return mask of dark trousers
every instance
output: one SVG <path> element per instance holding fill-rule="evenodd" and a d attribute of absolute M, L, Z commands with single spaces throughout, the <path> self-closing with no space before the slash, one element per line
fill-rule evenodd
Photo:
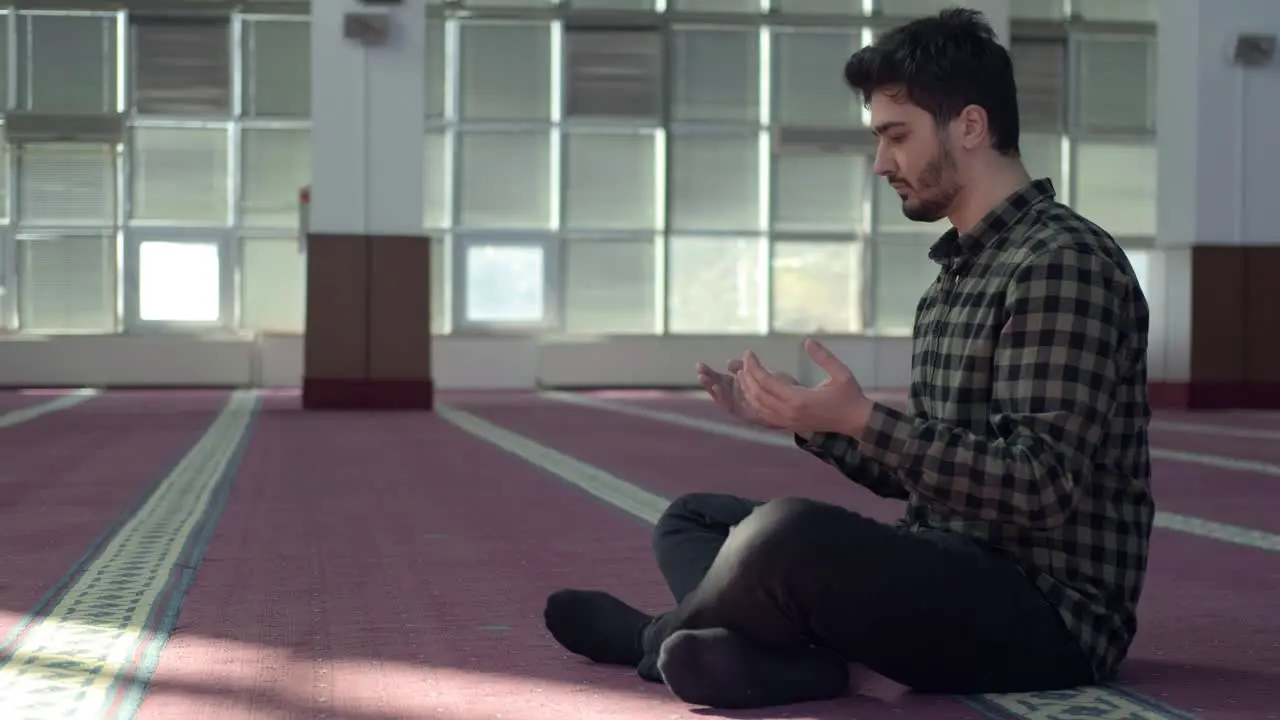
<path fill-rule="evenodd" d="M 916 532 L 880 523 L 839 507 L 804 499 L 783 499 L 762 503 L 725 495 L 693 494 L 676 499 L 655 526 L 654 547 L 659 567 L 677 601 L 678 609 L 658 618 L 645 649 L 653 653 L 665 638 L 680 630 L 725 628 L 765 650 L 791 654 L 818 645 L 917 691 L 965 694 L 1052 690 L 1092 683 L 1092 673 L 1085 655 L 1053 607 L 1011 560 L 956 533 L 931 530 Z"/>

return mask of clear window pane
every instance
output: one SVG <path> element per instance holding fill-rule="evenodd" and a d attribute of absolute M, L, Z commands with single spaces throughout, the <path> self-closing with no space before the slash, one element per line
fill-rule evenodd
<path fill-rule="evenodd" d="M 1081 142 L 1077 148 L 1075 209 L 1115 236 L 1154 237 L 1156 232 L 1157 174 L 1157 151 L 1154 143 L 1121 143 Z"/>
<path fill-rule="evenodd" d="M 1125 21 L 1154 22 L 1156 18 L 1156 0 L 1073 0 L 1073 12 L 1084 19 L 1096 21 Z"/>
<path fill-rule="evenodd" d="M 244 55 L 243 107 L 245 115 L 260 117 L 280 116 L 285 117 L 309 117 L 311 108 L 310 41 L 310 24 L 303 20 L 250 20 L 245 23 L 243 35 Z"/>
<path fill-rule="evenodd" d="M 1078 45 L 1078 59 L 1076 73 L 1079 101 L 1076 111 L 1076 122 L 1084 129 L 1143 131 L 1153 130 L 1155 123 L 1155 68 L 1154 39 L 1122 39 L 1093 37 L 1082 39 Z"/>
<path fill-rule="evenodd" d="M 676 29 L 674 36 L 674 63 L 673 74 L 675 81 L 672 112 L 674 120 L 695 121 L 756 122 L 759 118 L 759 32 L 754 28 L 747 30 L 713 29 L 685 29 Z"/>
<path fill-rule="evenodd" d="M 59 333 L 95 333 L 114 332 L 116 323 L 116 262 L 114 237 L 102 235 L 18 237 L 18 303 L 20 328 L 28 332 Z"/>
<path fill-rule="evenodd" d="M 913 18 L 936 13 L 944 9 L 959 4 L 951 0 L 876 0 L 876 4 L 887 15 L 909 18 Z M 1063 0 L 1015 0 L 1009 4 L 1011 17 L 1021 19 L 1060 20 L 1065 17 Z M 860 0 L 822 0 L 826 3 L 861 4 Z M 782 0 L 786 3 L 801 4 L 815 0 Z"/>
<path fill-rule="evenodd" d="M 426 117 L 431 118 L 439 118 L 445 115 L 445 91 L 447 70 L 446 66 L 448 62 L 445 49 L 445 26 L 443 21 L 435 18 L 429 18 L 427 22 L 426 35 L 427 44 L 425 61 L 427 65 L 423 73 L 425 85 L 425 99 Z"/>
<path fill-rule="evenodd" d="M 1147 249 L 1125 249 L 1124 252 L 1136 276 L 1140 287 L 1148 295 L 1151 291 L 1151 287 L 1149 283 L 1149 279 L 1151 270 L 1151 257 L 1152 251 L 1148 250 Z"/>
<path fill-rule="evenodd" d="M 545 298 L 546 288 L 545 271 L 545 248 L 539 244 L 496 244 L 468 243 L 465 252 L 465 320 L 472 323 L 509 324 L 542 323 L 546 318 Z"/>
<path fill-rule="evenodd" d="M 241 327 L 250 331 L 299 333 L 304 331 L 305 310 L 306 262 L 297 238 L 247 238 L 242 240 L 240 261 L 241 269 Z"/>
<path fill-rule="evenodd" d="M 11 14 L 0 14 L 0 100 L 0 104 L 7 110 L 10 106 L 10 93 L 11 89 L 16 92 L 16 87 L 11 88 L 10 79 L 10 52 L 17 44 L 12 42 L 11 29 L 16 22 Z M 23 53 L 17 53 L 20 57 Z"/>
<path fill-rule="evenodd" d="M 1033 179 L 1043 178 L 1047 177 L 1053 181 L 1059 202 L 1068 202 L 1068 188 L 1064 181 L 1064 137 L 1056 134 L 1036 134 L 1024 133 L 1020 140 L 1023 164 Z"/>
<path fill-rule="evenodd" d="M 651 334 L 657 332 L 659 307 L 656 293 L 658 252 L 656 238 L 647 236 L 634 238 L 571 238 L 566 240 L 565 317 L 566 331 L 572 334 Z"/>
<path fill-rule="evenodd" d="M 545 132 L 477 132 L 463 133 L 459 135 L 460 209 L 459 224 L 474 227 L 499 228 L 547 228 L 551 220 L 550 134 Z"/>
<path fill-rule="evenodd" d="M 1061 20 L 1065 19 L 1065 0 L 1018 0 L 1010 3 L 1010 14 L 1013 19 Z"/>
<path fill-rule="evenodd" d="M 773 162 L 774 186 L 773 224 L 775 229 L 800 232 L 811 231 L 853 233 L 858 232 L 862 226 L 869 173 L 869 159 L 860 155 L 826 154 L 777 155 Z"/>
<path fill-rule="evenodd" d="M 568 227 L 580 229 L 650 229 L 656 226 L 655 203 L 658 191 L 655 187 L 655 141 L 653 132 L 604 134 L 572 133 L 565 136 L 565 222 Z"/>
<path fill-rule="evenodd" d="M 18 178 L 19 187 L 18 222 L 23 225 L 79 225 L 107 227 L 116 225 L 116 154 L 112 146 L 92 143 L 41 143 L 22 146 L 19 151 Z"/>
<path fill-rule="evenodd" d="M 778 8 L 780 12 L 793 15 L 812 14 L 842 14 L 856 16 L 865 16 L 863 0 L 773 0 L 774 7 Z"/>
<path fill-rule="evenodd" d="M 506 23 L 479 22 L 463 24 L 461 32 L 460 90 L 461 118 L 468 120 L 494 120 L 549 119 L 551 112 L 551 26 L 546 23 Z"/>
<path fill-rule="evenodd" d="M 1066 122 L 1067 74 L 1067 46 L 1063 40 L 1015 40 L 1010 44 L 1022 132 L 1061 132 Z"/>
<path fill-rule="evenodd" d="M 655 8 L 654 0 L 573 0 L 573 7 L 577 9 L 628 10 L 651 10 Z"/>
<path fill-rule="evenodd" d="M 707 134 L 673 135 L 669 137 L 669 203 L 672 227 L 680 231 L 759 230 L 761 225 L 759 162 L 761 145 L 757 133 Z"/>
<path fill-rule="evenodd" d="M 863 332 L 863 247 L 861 241 L 806 241 L 789 239 L 775 241 L 772 252 L 772 323 L 774 332 L 803 334 L 814 333 L 840 334 Z"/>
<path fill-rule="evenodd" d="M 557 0 L 463 0 L 463 4 L 470 7 L 545 7 L 555 4 Z"/>
<path fill-rule="evenodd" d="M 564 37 L 563 102 L 566 117 L 597 120 L 618 118 L 645 121 L 656 124 L 663 113 L 663 87 L 665 76 L 665 40 L 662 32 L 655 28 L 608 29 L 570 26 Z"/>
<path fill-rule="evenodd" d="M 674 9 L 686 11 L 701 12 L 713 12 L 732 13 L 736 12 L 749 13 L 757 13 L 761 11 L 761 0 L 670 0 L 670 4 Z"/>
<path fill-rule="evenodd" d="M 116 57 L 117 19 L 113 16 L 60 15 L 19 15 L 17 19 L 19 108 L 47 113 L 102 113 L 116 110 Z"/>
<path fill-rule="evenodd" d="M 765 265 L 766 243 L 760 237 L 718 237 L 674 236 L 668 242 L 668 331 L 677 334 L 756 334 L 762 331 L 763 320 L 761 304 Z"/>
<path fill-rule="evenodd" d="M 132 203 L 132 217 L 136 219 L 209 224 L 224 224 L 228 222 L 228 131 L 220 128 L 202 129 L 159 127 L 138 127 L 133 132 Z"/>
<path fill-rule="evenodd" d="M 777 125 L 801 127 L 845 128 L 862 124 L 862 107 L 859 99 L 844 83 L 844 68 L 851 55 L 863 46 L 860 30 L 785 30 L 774 33 L 773 122 Z"/>
<path fill-rule="evenodd" d="M 148 241 L 139 244 L 139 319 L 145 322 L 217 322 L 221 315 L 221 278 L 219 246 L 215 243 Z"/>
<path fill-rule="evenodd" d="M 452 179 L 448 154 L 449 150 L 449 136 L 445 130 L 435 130 L 426 132 L 424 147 L 425 159 L 424 192 L 424 228 L 444 228 L 450 224 L 450 211 L 449 202 Z"/>
<path fill-rule="evenodd" d="M 879 334 L 907 336 L 911 334 L 914 325 L 916 309 L 923 295 L 939 273 L 940 266 L 928 257 L 928 250 L 937 240 L 939 236 L 907 233 L 886 233 L 877 237 L 871 276 L 875 292 L 875 329 Z"/>
<path fill-rule="evenodd" d="M 1064 0 L 1018 0 L 1018 3 L 1009 3 L 1009 16 L 1014 19 L 1043 20 L 1060 20 L 1066 18 L 1066 4 Z"/>
<path fill-rule="evenodd" d="M 230 26 L 228 21 L 219 18 L 182 20 L 135 17 L 133 21 L 133 64 L 135 69 L 131 77 L 136 110 L 143 114 L 212 116 L 227 115 L 231 108 L 231 69 Z"/>
<path fill-rule="evenodd" d="M 7 219 L 10 213 L 9 203 L 10 199 L 10 189 L 11 183 L 10 172 L 11 146 L 7 143 L 0 143 L 0 218 Z M 0 88 L 4 84 L 0 82 Z"/>
<path fill-rule="evenodd" d="M 302 187 L 309 182 L 311 174 L 311 152 L 309 131 L 305 129 L 245 129 L 242 135 L 242 154 L 241 223 L 250 227 L 296 227 L 299 219 L 298 195 Z"/>
<path fill-rule="evenodd" d="M 900 17 L 904 19 L 914 19 L 918 17 L 935 14 L 946 8 L 958 5 L 951 0 L 877 0 L 878 8 L 886 15 Z"/>

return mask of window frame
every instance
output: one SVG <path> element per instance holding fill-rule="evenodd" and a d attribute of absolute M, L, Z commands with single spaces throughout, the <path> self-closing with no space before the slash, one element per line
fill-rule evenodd
<path fill-rule="evenodd" d="M 16 234 L 11 224 L 0 226 L 0 331 L 11 331 L 18 328 L 18 302 L 17 251 Z"/>

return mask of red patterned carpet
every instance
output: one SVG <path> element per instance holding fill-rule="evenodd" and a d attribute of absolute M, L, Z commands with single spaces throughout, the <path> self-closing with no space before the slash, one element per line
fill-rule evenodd
<path fill-rule="evenodd" d="M 0 429 L 0 545 L 3 549 L 0 564 L 0 639 L 16 630 L 26 613 L 42 613 L 68 577 L 82 570 L 90 554 L 101 547 L 153 487 L 203 433 L 224 400 L 224 394 L 117 394 L 94 398 L 71 409 L 50 413 L 20 424 Z M 0 415 L 48 398 L 25 396 L 26 401 L 0 402 Z M 4 711 L 4 697 L 0 694 L 0 717 L 9 717 Z"/>
<path fill-rule="evenodd" d="M 108 705 L 90 706 L 84 693 L 66 695 L 81 717 L 198 718 L 311 718 L 435 720 L 748 717 L 832 720 L 962 720 L 994 717 L 1037 720 L 1280 719 L 1280 617 L 1280 420 L 1259 414 L 1160 414 L 1152 442 L 1180 458 L 1157 461 L 1156 491 L 1164 526 L 1156 532 L 1139 638 L 1117 688 L 1004 699 L 915 696 L 878 677 L 861 677 L 858 693 L 842 701 L 724 716 L 688 707 L 624 669 L 593 666 L 565 655 L 542 630 L 540 613 L 546 593 L 564 586 L 604 587 L 649 610 L 669 602 L 650 555 L 647 521 L 668 498 L 690 491 L 730 492 L 762 498 L 801 494 L 843 504 L 888 521 L 898 517 L 898 504 L 876 499 L 783 442 L 746 436 L 708 403 L 682 395 L 545 397 L 508 393 L 453 394 L 440 414 L 303 413 L 289 393 L 262 397 L 240 445 L 226 438 L 228 469 L 182 527 L 209 527 L 182 542 L 182 552 L 138 551 L 145 567 L 116 589 L 139 608 L 147 631 L 111 665 L 65 668 L 56 679 L 27 680 L 21 666 L 40 654 L 41 597 L 61 587 L 76 598 L 102 533 L 140 533 L 153 506 L 127 514 L 214 422 L 230 395 L 219 393 L 108 393 L 80 405 L 0 429 L 0 539 L 7 551 L 0 572 L 0 637 L 9 632 L 0 661 L 0 717 L 69 717 L 54 710 L 3 712 L 56 685 L 67 690 L 83 675 L 110 686 Z M 184 488 L 216 469 L 212 460 L 187 463 Z M 11 634 L 28 614 L 35 630 Z M 17 406 L 0 394 L 0 415 Z"/>

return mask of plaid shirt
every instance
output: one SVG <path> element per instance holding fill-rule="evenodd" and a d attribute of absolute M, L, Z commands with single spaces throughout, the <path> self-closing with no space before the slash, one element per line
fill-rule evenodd
<path fill-rule="evenodd" d="M 1031 182 L 990 213 L 967 235 L 949 230 L 929 252 L 942 269 L 917 306 L 909 404 L 906 413 L 878 404 L 860 438 L 818 433 L 802 446 L 879 496 L 908 500 L 904 526 L 946 529 L 964 533 L 1011 554 L 1059 612 L 1088 655 L 1099 682 L 1111 678 L 1128 650 L 1136 629 L 1136 608 L 1144 579 L 1154 508 L 1150 488 L 1146 359 L 1149 308 L 1126 256 L 1107 233 L 1055 200 L 1050 180 Z"/>

